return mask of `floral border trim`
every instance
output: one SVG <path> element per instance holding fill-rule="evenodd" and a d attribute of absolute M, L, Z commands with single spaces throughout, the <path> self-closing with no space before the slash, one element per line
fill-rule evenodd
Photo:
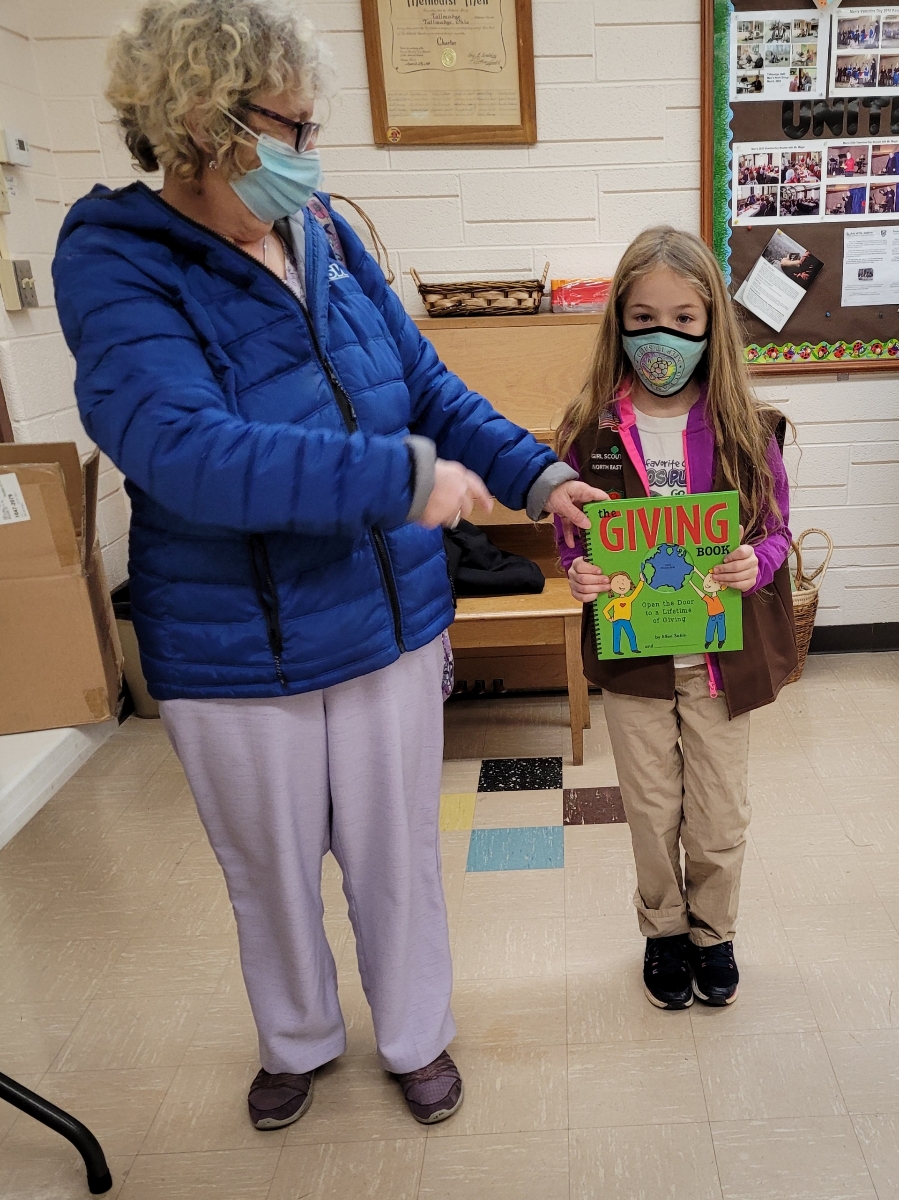
<path fill-rule="evenodd" d="M 778 345 L 771 343 L 761 346 L 753 344 L 745 348 L 745 361 L 751 365 L 832 363 L 836 362 L 885 361 L 894 360 L 899 367 L 899 338 L 892 338 L 884 341 L 874 341 L 866 343 L 859 341 L 851 343 L 840 341 L 832 344 L 822 341 L 815 345 L 807 342 L 796 345 L 789 343 Z"/>

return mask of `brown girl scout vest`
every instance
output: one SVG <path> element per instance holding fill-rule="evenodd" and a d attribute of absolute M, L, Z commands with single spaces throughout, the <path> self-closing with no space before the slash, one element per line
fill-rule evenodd
<path fill-rule="evenodd" d="M 773 702 L 798 662 L 789 571 L 785 562 L 777 571 L 771 584 L 743 598 L 743 650 L 723 652 L 717 658 L 723 682 L 723 688 L 730 718 Z M 585 675 L 591 684 L 616 693 L 672 700 L 675 694 L 675 664 L 672 656 L 616 661 L 600 661 L 597 656 L 592 606 L 585 606 L 582 629 L 582 649 Z M 575 442 L 581 480 L 617 498 L 641 498 L 647 493 L 618 436 L 617 423 L 609 421 L 585 433 Z M 784 420 L 778 413 L 765 411 L 760 414 L 782 447 Z M 713 490 L 720 491 L 729 488 L 717 463 Z"/>

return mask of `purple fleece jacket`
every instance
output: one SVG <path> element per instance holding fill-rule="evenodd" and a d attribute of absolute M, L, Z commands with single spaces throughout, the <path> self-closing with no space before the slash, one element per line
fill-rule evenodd
<path fill-rule="evenodd" d="M 768 448 L 768 462 L 774 476 L 775 496 L 783 519 L 777 520 L 771 512 L 765 518 L 766 536 L 754 546 L 759 565 L 758 577 L 753 592 L 771 583 L 777 570 L 784 562 L 789 554 L 792 538 L 787 522 L 789 518 L 789 485 L 781 453 L 776 441 L 773 437 Z M 690 411 L 684 441 L 688 488 L 689 493 L 702 493 L 712 491 L 715 468 L 714 434 L 706 419 L 706 393 L 704 389 Z M 649 493 L 645 464 L 633 407 L 628 390 L 618 396 L 615 406 L 619 422 L 619 433 L 628 455 Z M 575 531 L 575 548 L 568 547 L 565 542 L 560 519 L 557 515 L 554 519 L 556 541 L 563 569 L 567 572 L 576 558 L 586 554 L 581 534 Z M 565 459 L 574 469 L 580 471 L 580 465 L 573 447 Z M 716 682 L 720 687 L 720 678 L 715 655 L 710 655 L 711 663 Z"/>

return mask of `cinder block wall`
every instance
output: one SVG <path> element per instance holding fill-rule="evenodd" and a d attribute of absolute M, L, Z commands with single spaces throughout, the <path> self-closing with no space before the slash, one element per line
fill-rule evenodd
<path fill-rule="evenodd" d="M 627 242 L 644 226 L 663 221 L 697 231 L 699 170 L 699 0 L 534 0 L 539 143 L 533 148 L 376 149 L 372 144 L 359 0 L 318 0 L 305 6 L 333 49 L 341 91 L 332 101 L 323 146 L 327 187 L 358 199 L 372 216 L 392 253 L 398 288 L 410 313 L 423 312 L 408 271 L 411 265 L 435 280 L 539 273 L 548 259 L 554 277 L 611 272 Z M 12 250 L 34 261 L 43 308 L 34 313 L 0 316 L 0 370 L 19 438 L 82 437 L 73 406 L 70 364 L 50 302 L 49 262 L 64 207 L 99 181 L 117 185 L 135 177 L 101 96 L 105 40 L 117 23 L 137 10 L 136 0 L 41 0 L 5 0 L 0 16 L 0 119 L 22 127 L 35 144 L 34 167 L 4 169 L 17 183 L 12 216 L 4 218 Z M 899 619 L 899 379 L 855 382 L 836 380 L 760 389 L 794 419 L 802 449 L 787 452 L 794 483 L 794 530 L 822 525 L 838 544 L 818 621 L 835 625 Z M 106 469 L 101 517 L 111 575 L 122 578 L 127 514 L 114 469 Z"/>

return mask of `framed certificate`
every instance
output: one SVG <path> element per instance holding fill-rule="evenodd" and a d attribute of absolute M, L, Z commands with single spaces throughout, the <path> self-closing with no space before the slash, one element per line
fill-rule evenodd
<path fill-rule="evenodd" d="M 380 145 L 534 144 L 537 136 L 531 0 L 361 0 L 375 144 Z"/>

